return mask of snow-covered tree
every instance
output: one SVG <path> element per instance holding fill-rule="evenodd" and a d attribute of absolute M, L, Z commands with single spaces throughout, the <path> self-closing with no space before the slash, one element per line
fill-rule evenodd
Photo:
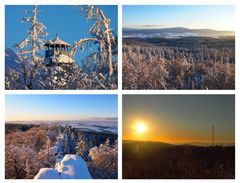
<path fill-rule="evenodd" d="M 97 45 L 98 49 L 98 51 L 93 53 L 88 56 L 86 61 L 93 60 L 94 60 L 98 70 L 96 71 L 103 73 L 105 76 L 105 72 L 106 72 L 106 76 L 105 77 L 110 83 L 112 79 L 113 81 L 112 75 L 114 74 L 116 75 L 117 70 L 116 63 L 117 65 L 116 61 L 117 60 L 113 61 L 114 58 L 117 58 L 117 52 L 115 48 L 117 48 L 117 41 L 116 37 L 112 31 L 110 27 L 110 22 L 111 20 L 105 16 L 104 12 L 96 6 L 91 5 L 87 6 L 82 6 L 81 9 L 82 15 L 86 17 L 87 20 L 91 20 L 95 22 L 94 23 L 89 29 L 89 33 L 91 37 L 87 38 L 82 38 L 74 43 L 73 47 L 71 49 L 71 54 L 74 55 L 78 47 L 83 51 L 84 51 L 84 45 L 87 45 L 91 51 L 93 45 Z M 105 71 L 104 70 L 107 70 L 107 72 Z"/>
<path fill-rule="evenodd" d="M 79 132 L 78 131 L 77 136 L 78 136 L 77 143 L 75 148 L 76 154 L 80 156 L 86 161 L 90 160 L 89 159 L 88 155 L 89 149 L 89 144 L 83 133 Z"/>
<path fill-rule="evenodd" d="M 7 179 L 11 178 L 20 179 L 24 177 L 25 173 L 23 168 L 24 164 L 23 165 L 19 157 L 19 156 L 21 152 L 20 150 L 18 153 L 17 149 L 18 148 L 13 146 L 13 145 L 9 146 L 6 146 L 5 151 L 5 178 Z"/>
<path fill-rule="evenodd" d="M 115 145 L 110 145 L 110 142 L 108 138 L 105 143 L 100 145 L 99 147 L 96 146 L 90 149 L 89 152 L 89 157 L 91 158 L 91 162 L 89 163 L 90 171 L 94 175 L 98 178 L 117 178 L 117 170 L 118 164 L 117 166 L 118 158 L 118 148 L 117 141 L 113 144 Z"/>
<path fill-rule="evenodd" d="M 17 50 L 18 61 L 21 67 L 19 71 L 12 71 L 8 75 L 12 78 L 6 78 L 6 86 L 8 87 L 13 86 L 13 89 L 32 89 L 37 86 L 40 87 L 42 84 L 40 78 L 40 72 L 43 60 L 43 58 L 39 52 L 43 49 L 44 43 L 44 38 L 47 34 L 45 25 L 37 19 L 38 10 L 36 5 L 34 5 L 32 10 L 26 10 L 23 12 L 26 16 L 19 21 L 22 23 L 28 23 L 29 26 L 26 32 L 27 36 L 19 43 L 15 45 Z M 13 82 L 13 85 L 12 85 L 8 82 Z"/>
<path fill-rule="evenodd" d="M 42 166 L 41 162 L 36 158 L 36 151 L 33 150 L 33 149 L 25 147 L 20 147 L 13 145 L 8 145 L 5 150 L 6 159 L 5 168 L 6 176 L 4 177 L 8 179 L 10 178 L 21 179 L 25 178 L 30 179 L 34 177 L 34 176 Z"/>
<path fill-rule="evenodd" d="M 82 14 L 85 16 L 87 20 L 94 20 L 95 22 L 89 30 L 90 35 L 95 36 L 92 38 L 88 38 L 80 39 L 79 41 L 75 42 L 75 44 L 73 48 L 76 49 L 76 46 L 81 47 L 82 50 L 84 48 L 82 47 L 84 42 L 94 41 L 98 43 L 101 59 L 102 61 L 105 60 L 108 66 L 108 73 L 110 78 L 113 73 L 112 60 L 112 44 L 115 44 L 115 40 L 116 40 L 110 28 L 110 22 L 111 20 L 105 16 L 102 10 L 95 6 L 89 5 L 90 6 L 85 6 L 81 7 Z"/>
<path fill-rule="evenodd" d="M 82 62 L 81 68 L 77 63 L 67 64 L 59 64 L 49 67 L 45 66 L 43 63 L 44 59 L 41 54 L 41 50 L 43 49 L 44 42 L 44 38 L 47 34 L 45 31 L 46 28 L 43 23 L 38 20 L 38 13 L 37 6 L 33 6 L 33 10 L 28 10 L 24 11 L 25 17 L 21 19 L 21 23 L 28 23 L 27 36 L 19 43 L 15 45 L 17 52 L 18 61 L 20 66 L 18 70 L 9 69 L 5 79 L 5 88 L 8 89 L 117 89 L 117 49 L 117 39 L 110 27 L 110 19 L 106 17 L 103 11 L 95 6 L 81 6 L 82 15 L 86 16 L 86 20 L 91 20 L 93 23 L 89 30 L 89 37 L 80 39 L 74 43 L 70 51 L 69 56 L 73 58 L 77 49 L 79 46 L 81 50 L 88 49 L 90 52 Z"/>
<path fill-rule="evenodd" d="M 158 46 L 157 42 L 154 46 L 149 46 L 146 39 L 143 39 L 140 44 L 134 40 L 136 38 L 126 38 L 123 42 L 123 88 L 126 89 L 235 89 L 235 57 L 234 42 L 232 39 L 228 39 L 229 45 L 221 43 L 222 39 L 212 40 L 209 38 L 200 38 L 196 42 L 187 40 L 194 45 L 184 43 L 184 40 L 177 40 L 167 39 L 165 44 L 161 38 L 159 38 L 162 44 L 167 46 Z M 204 47 L 201 42 L 204 41 Z M 174 46 L 168 46 L 169 43 Z M 224 43 L 226 41 L 224 37 Z"/>
<path fill-rule="evenodd" d="M 48 167 L 52 167 L 55 163 L 56 160 L 55 153 L 52 147 L 52 143 L 49 137 L 47 137 L 47 139 L 41 150 L 39 152 L 37 156 L 40 161 L 44 163 L 44 165 Z"/>

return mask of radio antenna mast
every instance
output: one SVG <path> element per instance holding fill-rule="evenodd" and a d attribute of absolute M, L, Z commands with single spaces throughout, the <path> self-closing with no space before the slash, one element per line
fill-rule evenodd
<path fill-rule="evenodd" d="M 214 124 L 212 127 L 212 145 L 214 148 L 215 143 L 214 145 L 215 136 L 214 132 L 215 128 L 214 130 Z"/>

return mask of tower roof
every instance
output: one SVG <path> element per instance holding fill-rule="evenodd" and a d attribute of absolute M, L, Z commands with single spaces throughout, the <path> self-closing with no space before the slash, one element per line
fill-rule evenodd
<path fill-rule="evenodd" d="M 61 45 L 69 46 L 71 45 L 66 42 L 60 39 L 58 35 L 55 36 L 57 37 L 53 40 L 49 40 L 47 43 L 46 42 L 44 46 L 48 46 Z"/>

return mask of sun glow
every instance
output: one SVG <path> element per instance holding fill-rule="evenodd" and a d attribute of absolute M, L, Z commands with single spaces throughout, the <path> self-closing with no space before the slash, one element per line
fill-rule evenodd
<path fill-rule="evenodd" d="M 142 134 L 146 131 L 146 127 L 144 123 L 137 123 L 135 127 L 136 131 L 140 134 Z"/>

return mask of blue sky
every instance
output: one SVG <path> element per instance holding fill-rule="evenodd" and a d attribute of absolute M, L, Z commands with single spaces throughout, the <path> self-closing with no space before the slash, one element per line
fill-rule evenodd
<path fill-rule="evenodd" d="M 132 28 L 156 28 L 175 27 L 198 28 L 208 28 L 218 30 L 227 30 L 234 31 L 234 20 L 235 10 L 234 6 L 230 5 L 156 5 L 152 6 L 142 5 L 127 5 L 123 7 L 123 27 Z"/>
<path fill-rule="evenodd" d="M 6 121 L 17 121 L 46 120 L 89 120 L 97 118 L 101 119 L 108 118 L 114 118 L 118 116 L 117 109 L 117 95 L 6 95 L 5 106 L 5 117 Z"/>
<path fill-rule="evenodd" d="M 89 37 L 88 30 L 94 22 L 92 21 L 86 21 L 85 17 L 81 16 L 81 12 L 79 8 L 75 10 L 70 6 L 60 5 L 59 6 L 53 5 L 42 5 L 38 6 L 38 10 L 40 10 L 43 12 L 38 14 L 38 20 L 44 23 L 47 28 L 47 32 L 50 34 L 45 39 L 54 39 L 56 36 L 56 34 L 59 34 L 60 38 L 65 41 L 71 44 L 75 41 L 79 40 L 80 38 Z M 12 48 L 15 43 L 18 43 L 26 37 L 26 31 L 28 27 L 28 23 L 20 23 L 20 21 L 25 15 L 21 12 L 24 10 L 32 10 L 32 6 L 22 5 L 6 5 L 5 8 L 5 47 Z M 118 19 L 117 6 L 110 6 L 104 5 L 106 6 L 96 6 L 103 10 L 105 16 L 111 19 L 110 25 L 116 34 L 118 29 Z M 77 58 L 82 57 L 81 51 L 78 51 Z M 84 58 L 87 53 L 83 56 Z"/>

